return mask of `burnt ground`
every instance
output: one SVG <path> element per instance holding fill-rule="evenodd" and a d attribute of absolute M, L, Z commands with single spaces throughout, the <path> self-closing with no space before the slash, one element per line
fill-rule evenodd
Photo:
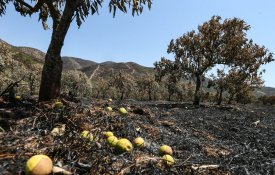
<path fill-rule="evenodd" d="M 54 109 L 51 103 L 33 103 L 25 101 L 12 104 L 1 102 L 0 109 L 1 116 L 0 125 L 6 132 L 0 132 L 0 174 L 24 174 L 24 167 L 27 159 L 31 156 L 37 154 L 45 154 L 52 158 L 54 164 L 63 168 L 75 174 L 193 174 L 221 174 L 225 175 L 236 174 L 244 174 L 248 175 L 259 174 L 275 174 L 275 106 L 252 105 L 216 106 L 206 105 L 196 106 L 186 103 L 148 102 L 137 102 L 133 101 L 123 102 L 116 101 L 109 104 L 115 110 L 109 113 L 104 110 L 108 103 L 103 100 L 94 100 L 87 104 L 63 101 L 65 105 L 63 109 Z M 145 138 L 147 147 L 140 149 L 135 149 L 130 153 L 118 154 L 114 149 L 107 145 L 102 135 L 102 132 L 110 130 L 118 137 L 132 140 L 138 136 Z M 163 144 L 170 145 L 174 151 L 173 156 L 176 163 L 171 167 L 165 166 L 158 154 L 158 148 Z M 88 130 L 93 133 L 95 138 L 93 142 L 80 138 L 80 133 L 84 130 Z M 51 135 L 51 130 L 65 124 L 65 131 L 56 136 Z M 126 116 L 120 116 L 116 110 L 120 107 L 125 107 L 130 113 Z"/>

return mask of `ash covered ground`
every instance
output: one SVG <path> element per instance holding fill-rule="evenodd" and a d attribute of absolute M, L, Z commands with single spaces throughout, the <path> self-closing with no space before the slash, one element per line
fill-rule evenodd
<path fill-rule="evenodd" d="M 74 174 L 151 174 L 222 174 L 226 175 L 235 174 L 275 174 L 275 106 L 243 105 L 222 106 L 208 105 L 194 106 L 190 103 L 155 102 L 117 101 L 110 102 L 95 99 L 88 103 L 76 103 L 63 100 L 64 107 L 56 110 L 51 102 L 38 104 L 34 102 L 25 101 L 12 104 L 2 101 L 0 105 L 1 111 L 0 125 L 5 131 L 0 133 L 0 174 L 24 174 L 25 164 L 28 158 L 37 154 L 46 154 L 52 159 L 55 165 L 63 168 Z M 118 138 L 127 138 L 131 141 L 138 137 L 143 137 L 146 142 L 146 147 L 141 149 L 134 148 L 131 153 L 118 154 L 115 149 L 107 144 L 103 135 L 103 131 L 112 131 Z M 172 146 L 175 163 L 172 167 L 166 167 L 158 154 L 158 148 L 164 144 Z M 80 134 L 83 130 L 87 130 L 94 134 L 94 141 L 90 142 L 86 139 L 81 138 Z M 54 136 L 50 132 L 55 128 L 61 128 L 65 127 L 64 132 Z M 125 107 L 128 111 L 128 115 L 122 116 L 117 111 L 119 107 Z M 113 106 L 113 112 L 105 112 L 106 106 Z"/>

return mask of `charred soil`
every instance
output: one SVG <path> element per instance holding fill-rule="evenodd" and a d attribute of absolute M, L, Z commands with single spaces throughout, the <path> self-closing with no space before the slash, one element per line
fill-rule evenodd
<path fill-rule="evenodd" d="M 137 102 L 133 101 L 123 102 L 116 101 L 110 102 L 103 100 L 94 100 L 86 104 L 63 100 L 64 107 L 56 110 L 51 102 L 45 103 L 37 103 L 24 100 L 14 103 L 0 102 L 0 127 L 0 174 L 24 174 L 25 164 L 28 158 L 37 154 L 45 154 L 52 158 L 54 164 L 76 174 L 196 174 L 275 174 L 275 106 L 250 105 L 218 106 L 206 105 L 196 106 L 186 103 L 152 102 Z M 111 131 L 119 138 L 127 138 L 132 142 L 137 136 L 145 139 L 146 144 L 144 148 L 134 148 L 131 153 L 118 154 L 115 149 L 109 146 L 103 136 L 103 131 Z M 164 144 L 170 145 L 173 150 L 174 165 L 170 167 L 164 165 L 158 153 L 158 148 Z M 81 138 L 80 135 L 83 130 L 89 130 L 94 136 L 94 142 Z M 117 111 L 122 106 L 128 111 L 128 115 L 120 115 Z M 106 106 L 114 107 L 112 112 L 105 111 Z M 52 132 L 55 127 L 57 132 Z"/>

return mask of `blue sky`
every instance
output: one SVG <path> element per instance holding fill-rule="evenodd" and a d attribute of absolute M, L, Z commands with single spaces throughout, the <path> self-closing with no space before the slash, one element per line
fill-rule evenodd
<path fill-rule="evenodd" d="M 263 45 L 275 54 L 275 19 L 275 1 L 273 0 L 168 0 L 153 0 L 152 11 L 146 10 L 139 16 L 132 17 L 131 13 L 127 14 L 118 13 L 114 19 L 109 13 L 106 5 L 99 11 L 99 15 L 90 16 L 82 25 L 80 29 L 74 24 L 72 24 L 66 38 L 62 52 L 62 56 L 73 56 L 91 60 L 97 62 L 112 61 L 121 62 L 132 61 L 142 65 L 152 67 L 154 62 L 160 60 L 161 55 L 172 59 L 173 55 L 166 54 L 167 47 L 171 39 L 176 38 L 189 31 L 197 28 L 197 26 L 208 20 L 214 15 L 220 15 L 223 19 L 237 17 L 245 20 L 251 27 L 247 37 L 253 39 L 255 43 Z M 0 38 L 11 44 L 18 46 L 27 46 L 37 48 L 45 52 L 50 41 L 51 34 L 51 30 L 44 31 L 36 15 L 30 17 L 22 17 L 16 12 L 12 6 L 8 6 L 6 15 L 0 18 Z M 270 86 L 275 87 L 275 62 L 264 67 L 267 71 L 263 76 L 266 86 Z"/>

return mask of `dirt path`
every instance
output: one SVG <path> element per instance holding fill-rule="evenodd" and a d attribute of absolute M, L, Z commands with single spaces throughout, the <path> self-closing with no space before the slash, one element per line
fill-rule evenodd
<path fill-rule="evenodd" d="M 96 72 L 100 69 L 100 65 L 97 66 L 97 67 L 91 75 L 89 79 L 91 80 L 94 76 Z"/>
<path fill-rule="evenodd" d="M 135 69 L 130 66 L 129 65 L 125 63 L 125 64 L 127 67 L 127 68 L 131 70 L 132 69 L 131 75 L 132 74 L 136 73 L 135 72 Z"/>

